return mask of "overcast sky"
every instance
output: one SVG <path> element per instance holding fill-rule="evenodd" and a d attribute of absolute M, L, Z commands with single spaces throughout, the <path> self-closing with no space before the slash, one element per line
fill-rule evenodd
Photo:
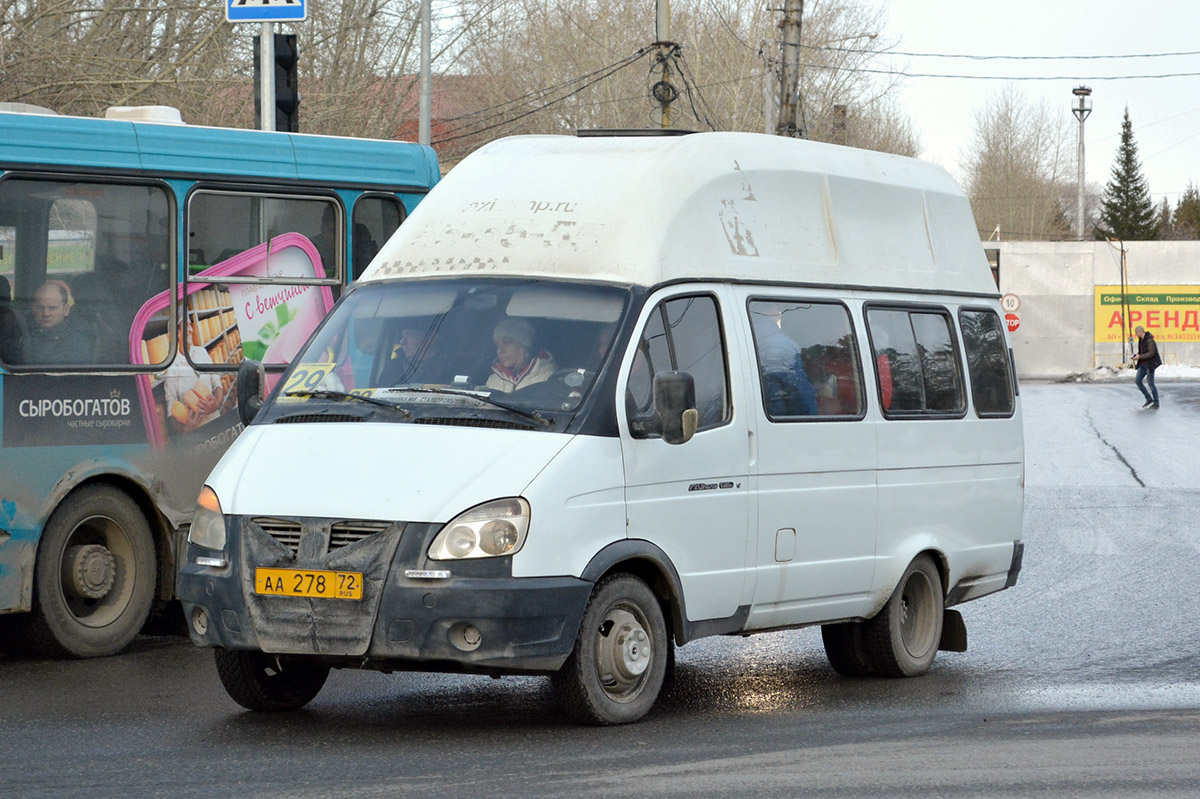
<path fill-rule="evenodd" d="M 1070 90 L 1083 83 L 1091 87 L 1094 110 L 1084 125 L 1086 181 L 1103 186 L 1109 178 L 1119 140 L 1123 111 L 1128 104 L 1141 163 L 1156 202 L 1166 195 L 1173 206 L 1189 181 L 1200 185 L 1200 54 L 1170 57 L 1051 60 L 976 60 L 893 55 L 880 61 L 882 68 L 899 67 L 914 74 L 1028 77 L 1062 76 L 1052 80 L 1016 80 L 1016 87 L 1031 103 L 1043 99 L 1069 119 L 1072 145 L 1077 142 L 1078 124 L 1070 109 L 1075 99 Z M 888 20 L 882 34 L 899 41 L 893 50 L 906 53 L 1024 56 L 1101 56 L 1186 52 L 1200 53 L 1200 0 L 1008 0 L 997 4 L 976 0 L 883 0 L 880 4 Z M 907 78 L 900 100 L 925 148 L 923 157 L 940 163 L 961 180 L 960 162 L 973 136 L 974 112 L 1004 85 L 1004 80 L 919 77 Z M 1112 76 L 1160 75 L 1169 73 L 1195 73 L 1188 77 L 1106 79 Z"/>

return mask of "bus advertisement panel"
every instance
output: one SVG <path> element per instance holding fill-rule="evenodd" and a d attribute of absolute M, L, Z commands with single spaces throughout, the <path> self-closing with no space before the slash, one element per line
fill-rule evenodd
<path fill-rule="evenodd" d="M 245 358 L 265 363 L 270 384 L 311 335 L 340 295 L 440 177 L 431 149 L 412 143 L 4 112 L 0 106 L 0 528 L 0 651 L 81 658 L 118 652 L 149 622 L 175 613 L 175 566 L 204 478 L 242 428 L 237 413 L 236 370 Z"/>

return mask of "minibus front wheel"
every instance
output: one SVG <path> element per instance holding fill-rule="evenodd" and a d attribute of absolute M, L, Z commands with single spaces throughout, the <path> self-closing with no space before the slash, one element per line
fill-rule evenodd
<path fill-rule="evenodd" d="M 329 666 L 307 659 L 272 655 L 261 652 L 215 648 L 214 654 L 218 675 L 229 696 L 242 707 L 257 711 L 280 711 L 295 710 L 309 703 L 321 691 L 330 670 Z"/>
<path fill-rule="evenodd" d="M 567 714 L 585 723 L 608 725 L 633 722 L 645 715 L 655 702 L 662 688 L 672 645 L 658 599 L 643 581 L 629 574 L 619 573 L 605 578 L 597 584 L 588 603 L 572 654 L 552 679 L 560 703 Z"/>
<path fill-rule="evenodd" d="M 925 553 L 915 558 L 905 571 L 891 597 L 880 612 L 863 624 L 863 639 L 870 664 L 877 675 L 890 677 L 908 677 L 921 675 L 928 671 L 938 650 L 943 626 L 944 600 L 941 577 L 932 559 Z"/>

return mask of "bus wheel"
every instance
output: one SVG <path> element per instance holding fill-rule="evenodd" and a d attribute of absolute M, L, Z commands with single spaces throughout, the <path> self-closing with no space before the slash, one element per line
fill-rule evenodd
<path fill-rule="evenodd" d="M 328 666 L 309 660 L 276 656 L 260 652 L 232 650 L 218 648 L 213 651 L 220 679 L 229 696 L 242 707 L 257 711 L 285 711 L 299 709 L 314 699 L 323 686 L 330 670 Z"/>
<path fill-rule="evenodd" d="M 89 486 L 69 495 L 51 515 L 42 534 L 34 575 L 34 612 L 28 620 L 26 637 L 32 651 L 45 656 L 88 657 L 111 655 L 123 649 L 139 632 L 148 616 L 156 588 L 156 554 L 150 528 L 138 505 L 126 494 L 110 486 Z"/>
<path fill-rule="evenodd" d="M 893 677 L 909 677 L 923 674 L 928 671 L 938 650 L 943 622 L 943 602 L 942 583 L 938 570 L 928 555 L 920 555 L 909 565 L 890 599 L 876 616 L 864 623 L 864 641 L 870 662 L 879 675 Z"/>
<path fill-rule="evenodd" d="M 829 662 L 836 672 L 843 676 L 852 678 L 869 676 L 875 673 L 871 665 L 863 638 L 863 627 L 861 623 L 844 622 L 822 625 L 821 629 L 823 645 Z"/>
<path fill-rule="evenodd" d="M 661 608 L 656 597 L 641 579 L 625 574 L 609 576 L 597 585 L 587 606 L 572 654 L 552 679 L 559 700 L 567 714 L 586 723 L 605 725 L 633 722 L 645 715 L 656 701 L 663 684 L 671 646 Z"/>

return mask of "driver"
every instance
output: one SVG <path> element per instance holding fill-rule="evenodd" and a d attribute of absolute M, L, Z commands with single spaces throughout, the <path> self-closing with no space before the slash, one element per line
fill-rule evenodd
<path fill-rule="evenodd" d="M 411 319 L 404 322 L 400 330 L 399 349 L 385 368 L 380 381 L 382 385 L 418 384 L 437 385 L 450 385 L 456 382 L 456 372 L 442 352 L 442 339 L 437 337 L 438 325 L 433 319 Z"/>
<path fill-rule="evenodd" d="M 534 329 L 529 321 L 518 318 L 505 318 L 496 325 L 493 336 L 497 357 L 492 367 L 492 373 L 485 384 L 487 388 L 507 393 L 547 380 L 558 369 L 553 356 L 544 350 L 533 351 Z"/>

